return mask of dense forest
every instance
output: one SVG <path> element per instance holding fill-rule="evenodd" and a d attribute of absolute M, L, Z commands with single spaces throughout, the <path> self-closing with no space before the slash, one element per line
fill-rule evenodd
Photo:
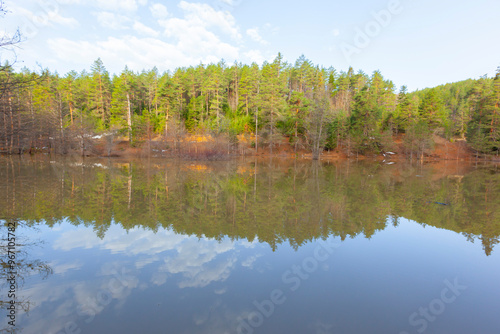
<path fill-rule="evenodd" d="M 151 142 L 161 146 L 165 151 L 178 149 L 176 143 L 183 142 L 188 135 L 199 135 L 223 138 L 234 147 L 242 136 L 249 138 L 248 146 L 258 149 L 265 148 L 272 153 L 274 147 L 287 141 L 294 150 L 308 149 L 316 160 L 324 150 L 339 150 L 349 155 L 378 153 L 393 150 L 395 138 L 401 138 L 404 151 L 409 156 L 423 156 L 433 147 L 433 136 L 437 135 L 451 141 L 464 139 L 477 154 L 498 154 L 500 147 L 500 67 L 494 78 L 483 77 L 412 92 L 404 86 L 398 89 L 377 70 L 370 75 L 349 68 L 346 72 L 317 66 L 303 56 L 293 64 L 286 63 L 280 53 L 272 62 L 251 65 L 218 63 L 177 69 L 172 72 L 159 73 L 156 68 L 138 73 L 125 68 L 120 74 L 110 75 L 101 60 L 97 59 L 88 70 L 78 73 L 73 71 L 62 76 L 49 70 L 31 71 L 26 68 L 16 73 L 11 65 L 5 63 L 0 72 L 0 153 L 19 154 L 48 150 L 62 154 L 77 152 L 82 155 L 88 154 L 97 142 L 106 145 L 108 156 L 117 141 L 128 141 L 132 146 L 152 148 Z"/>

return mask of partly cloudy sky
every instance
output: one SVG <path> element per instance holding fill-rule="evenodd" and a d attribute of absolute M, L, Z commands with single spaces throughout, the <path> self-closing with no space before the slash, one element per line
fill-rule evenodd
<path fill-rule="evenodd" d="M 126 66 L 137 71 L 155 66 L 161 71 L 173 70 L 178 67 L 219 62 L 222 58 L 229 64 L 235 61 L 247 63 L 271 60 L 281 51 L 287 61 L 293 62 L 302 54 L 319 65 L 346 71 L 350 65 L 367 73 L 379 70 L 398 86 L 405 84 L 414 89 L 470 78 L 476 78 L 485 74 L 492 75 L 500 64 L 500 30 L 497 26 L 497 15 L 500 11 L 500 0 L 440 0 L 381 0 L 333 1 L 315 0 L 305 1 L 219 0 L 6 0 L 5 5 L 8 12 L 1 21 L 0 28 L 4 34 L 10 34 L 18 28 L 26 39 L 16 52 L 19 70 L 23 65 L 33 70 L 42 67 L 64 74 L 71 70 L 88 69 L 94 60 L 100 56 L 110 73 L 118 73 Z M 4 50 L 1 54 L 2 61 L 13 58 L 11 53 Z"/>

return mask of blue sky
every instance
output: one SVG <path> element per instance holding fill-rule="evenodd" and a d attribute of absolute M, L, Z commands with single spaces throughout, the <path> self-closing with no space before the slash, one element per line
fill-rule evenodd
<path fill-rule="evenodd" d="M 280 51 L 291 64 L 302 54 L 315 63 L 327 67 L 333 66 L 338 70 L 347 70 L 350 65 L 369 74 L 379 69 L 385 78 L 393 80 L 397 87 L 405 84 L 413 90 L 485 75 L 492 76 L 500 63 L 500 29 L 497 16 L 500 11 L 500 0 L 466 0 L 378 0 L 328 1 L 196 0 L 6 0 L 5 5 L 10 12 L 1 20 L 0 29 L 9 35 L 18 27 L 26 39 L 16 51 L 18 69 L 25 66 L 33 70 L 43 67 L 64 75 L 71 70 L 89 69 L 94 60 L 100 56 L 109 72 L 118 73 L 126 66 L 137 71 L 155 66 L 161 71 L 173 70 L 177 67 L 210 63 L 223 59 L 228 63 L 239 62 L 248 63 L 272 60 Z M 5 50 L 1 53 L 2 61 L 13 58 L 12 53 Z"/>

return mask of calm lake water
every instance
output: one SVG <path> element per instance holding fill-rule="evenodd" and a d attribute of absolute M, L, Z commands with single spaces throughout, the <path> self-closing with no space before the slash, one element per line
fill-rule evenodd
<path fill-rule="evenodd" d="M 1 312 L 0 329 L 22 333 L 330 333 L 380 333 L 388 334 L 439 333 L 465 333 L 498 334 L 500 330 L 500 245 L 500 171 L 494 166 L 477 166 L 454 162 L 420 166 L 398 163 L 320 163 L 273 160 L 206 163 L 201 162 L 96 160 L 0 157 L 0 211 L 2 239 Z M 8 223 L 16 225 L 15 327 L 9 326 L 8 235 Z"/>

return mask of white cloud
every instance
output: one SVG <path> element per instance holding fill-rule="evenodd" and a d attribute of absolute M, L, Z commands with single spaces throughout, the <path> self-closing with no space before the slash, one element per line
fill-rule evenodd
<path fill-rule="evenodd" d="M 267 58 L 263 56 L 261 51 L 259 50 L 250 50 L 246 52 L 243 55 L 248 62 L 252 63 L 254 62 L 260 65 L 265 61 L 267 60 Z"/>
<path fill-rule="evenodd" d="M 168 277 L 167 274 L 163 273 L 154 273 L 152 277 L 151 282 L 152 283 L 155 285 L 160 286 L 166 283 Z"/>
<path fill-rule="evenodd" d="M 54 245 L 54 249 L 60 249 L 66 251 L 76 248 L 82 247 L 83 248 L 92 248 L 104 242 L 96 237 L 94 232 L 89 229 L 79 229 L 67 232 L 63 234 L 64 237 L 59 239 L 55 241 Z M 68 236 L 68 239 L 63 238 Z"/>
<path fill-rule="evenodd" d="M 79 270 L 82 266 L 82 265 L 79 261 L 75 261 L 77 262 L 59 264 L 55 263 L 48 264 L 52 267 L 54 274 L 63 274 L 70 270 Z"/>
<path fill-rule="evenodd" d="M 145 25 L 138 21 L 136 21 L 133 26 L 133 29 L 138 33 L 143 35 L 157 37 L 159 34 L 159 32 Z"/>
<path fill-rule="evenodd" d="M 263 39 L 260 35 L 259 30 L 258 28 L 250 28 L 252 29 L 247 29 L 247 31 L 246 32 L 249 37 L 256 42 L 260 43 L 264 45 L 268 44 L 268 42 Z"/>
<path fill-rule="evenodd" d="M 81 226 L 61 231 L 59 237 L 53 244 L 53 248 L 57 250 L 68 251 L 81 247 L 97 249 L 104 254 L 120 254 L 119 258 L 113 257 L 103 261 L 96 273 L 82 280 L 80 275 L 71 271 L 82 267 L 79 259 L 68 263 L 55 260 L 51 264 L 57 274 L 67 273 L 64 280 L 48 279 L 24 289 L 33 304 L 30 314 L 31 320 L 26 329 L 30 333 L 54 333 L 62 331 L 67 323 L 72 322 L 83 325 L 89 316 L 78 313 L 91 307 L 95 317 L 103 312 L 121 308 L 138 289 L 151 289 L 155 292 L 157 286 L 178 284 L 178 288 L 201 288 L 217 282 L 223 282 L 228 279 L 238 263 L 239 248 L 255 248 L 259 243 L 255 240 L 251 243 L 247 241 L 234 242 L 227 238 L 221 241 L 178 234 L 168 230 L 162 230 L 155 232 L 141 228 L 136 228 L 126 231 L 118 225 L 111 225 L 101 240 L 91 228 Z M 234 311 L 221 313 L 224 317 L 210 311 L 209 317 L 202 314 L 196 317 L 197 323 L 216 325 L 221 323 L 236 329 L 236 315 Z M 228 288 L 215 283 L 210 291 L 218 295 L 227 294 Z M 108 305 L 91 303 L 104 293 L 113 302 Z M 216 329 L 209 332 L 227 332 L 230 328 Z M 207 310 L 220 309 L 223 305 L 217 304 Z M 89 268 L 83 263 L 83 270 L 92 270 L 94 264 Z M 150 276 L 141 276 L 141 272 L 150 272 Z M 51 321 L 47 321 L 47 314 L 50 310 Z M 142 270 L 145 264 L 150 266 L 146 270 Z M 78 49 L 82 50 L 89 45 L 83 45 Z M 84 254 L 83 249 L 77 252 Z M 104 48 L 101 44 L 97 48 Z"/>
<path fill-rule="evenodd" d="M 101 9 L 105 10 L 121 12 L 122 11 L 133 12 L 137 10 L 139 6 L 146 6 L 149 0 L 64 0 L 44 1 L 36 0 L 36 3 L 42 5 L 47 2 L 50 7 L 50 5 L 57 6 L 57 4 L 62 5 L 89 5 Z M 34 0 L 29 0 L 34 2 Z"/>
<path fill-rule="evenodd" d="M 71 60 L 75 64 L 91 64 L 97 57 L 101 57 L 105 64 L 113 63 L 120 64 L 120 69 L 126 65 L 133 70 L 140 70 L 156 66 L 160 68 L 174 68 L 180 66 L 186 66 L 192 64 L 193 58 L 187 57 L 173 45 L 154 38 L 139 38 L 132 36 L 127 36 L 123 38 L 109 37 L 107 40 L 94 42 L 84 41 L 77 41 L 60 38 L 56 39 L 50 39 L 48 42 L 49 47 L 58 59 L 65 61 Z"/>
<path fill-rule="evenodd" d="M 192 27 L 208 29 L 214 28 L 218 29 L 221 33 L 226 34 L 237 40 L 241 39 L 241 35 L 238 28 L 234 17 L 228 11 L 218 11 L 209 5 L 207 4 L 193 3 L 189 3 L 185 1 L 181 1 L 178 6 L 184 13 L 184 19 L 185 25 Z M 165 25 L 167 33 L 170 27 L 168 21 Z"/>
<path fill-rule="evenodd" d="M 33 12 L 27 9 L 14 5 L 8 8 L 14 13 L 20 16 L 24 16 L 28 21 L 33 23 L 36 27 L 54 27 L 53 23 L 69 27 L 75 27 L 79 25 L 78 21 L 75 18 L 62 16 L 59 12 L 59 8 L 55 7 L 51 10 L 47 11 Z"/>
<path fill-rule="evenodd" d="M 193 268 L 189 268 L 187 272 L 183 273 L 185 275 L 185 279 L 179 283 L 179 288 L 190 288 L 188 287 L 199 288 L 204 287 L 214 282 L 220 281 L 218 282 L 225 281 L 229 277 L 231 272 L 233 269 L 236 262 L 236 258 L 230 258 L 226 260 L 215 264 L 204 265 L 201 269 Z"/>
<path fill-rule="evenodd" d="M 64 5 L 76 4 L 80 4 L 81 2 L 81 0 L 57 0 L 58 3 Z"/>
<path fill-rule="evenodd" d="M 175 17 L 160 3 L 148 2 L 151 13 L 157 17 L 157 21 L 146 23 L 136 18 L 130 18 L 110 9 L 118 0 L 113 0 L 108 3 L 100 0 L 91 0 L 108 9 L 95 14 L 101 26 L 116 30 L 122 30 L 129 29 L 127 35 L 109 36 L 100 40 L 83 40 L 60 38 L 52 38 L 47 41 L 52 54 L 51 59 L 65 62 L 68 67 L 80 66 L 84 64 L 90 64 L 99 57 L 107 64 L 114 64 L 115 68 L 108 68 L 112 72 L 118 72 L 126 65 L 133 70 L 140 70 L 156 66 L 161 70 L 172 70 L 178 67 L 188 66 L 201 63 L 216 63 L 223 59 L 230 62 L 237 60 L 261 63 L 266 59 L 259 50 L 247 50 L 243 53 L 242 35 L 234 17 L 228 11 L 218 10 L 207 4 L 182 2 L 178 4 L 181 13 Z M 248 30 L 245 35 L 263 44 L 267 43 L 260 36 L 260 31 L 256 28 Z M 132 1 L 128 0 L 124 2 L 130 10 L 136 8 L 131 3 L 139 4 L 138 0 Z M 160 31 L 156 30 L 157 25 L 161 26 Z"/>
<path fill-rule="evenodd" d="M 280 28 L 271 24 L 272 23 L 266 23 L 263 27 L 265 28 L 263 29 L 267 31 L 267 32 L 272 34 L 275 35 L 280 31 Z"/>
<path fill-rule="evenodd" d="M 214 33 L 208 30 L 201 24 L 188 20 L 174 18 L 167 21 L 164 21 L 160 23 L 165 29 L 166 36 L 171 38 L 177 40 L 176 47 L 187 56 L 202 58 L 208 55 L 211 55 L 217 58 L 230 58 L 235 59 L 238 55 L 238 48 L 226 42 L 224 42 Z"/>
<path fill-rule="evenodd" d="M 49 14 L 49 18 L 52 22 L 65 26 L 71 27 L 75 27 L 79 25 L 78 21 L 74 18 L 70 17 L 63 17 L 62 15 L 55 13 L 52 14 L 52 16 L 50 12 Z"/>
<path fill-rule="evenodd" d="M 110 12 L 103 11 L 105 12 L 94 13 L 100 25 L 105 28 L 109 28 L 114 30 L 118 30 L 127 29 L 128 25 L 131 21 L 128 17 Z"/>
<path fill-rule="evenodd" d="M 176 247 L 177 255 L 166 257 L 163 265 L 159 267 L 159 272 L 166 272 L 172 275 L 177 274 L 182 274 L 183 278 L 179 283 L 179 287 L 183 288 L 190 287 L 204 287 L 215 281 L 223 281 L 228 278 L 237 260 L 234 254 L 235 245 L 232 241 L 226 240 L 220 243 L 213 240 L 198 240 L 194 238 L 186 238 L 183 242 Z M 220 258 L 224 253 L 230 253 L 231 255 Z"/>
<path fill-rule="evenodd" d="M 181 1 L 178 6 L 183 12 L 183 18 L 175 17 L 168 19 L 158 20 L 159 24 L 164 28 L 164 35 L 172 41 L 172 47 L 181 52 L 185 58 L 192 60 L 187 64 L 218 62 L 221 58 L 236 60 L 239 55 L 239 47 L 225 40 L 228 38 L 239 43 L 242 37 L 237 26 L 234 18 L 230 13 L 216 10 L 207 4 L 189 3 Z"/>
<path fill-rule="evenodd" d="M 159 262 L 156 273 L 150 280 L 155 285 L 161 285 L 165 283 L 168 276 L 178 274 L 182 275 L 182 279 L 179 283 L 179 287 L 204 287 L 215 281 L 223 281 L 228 278 L 237 260 L 235 252 L 235 243 L 229 240 L 219 241 L 206 239 L 198 240 L 198 238 L 177 234 L 167 230 L 156 233 L 137 228 L 127 231 L 113 225 L 107 232 L 103 239 L 99 239 L 91 229 L 77 229 L 62 233 L 60 238 L 54 242 L 54 249 L 60 249 L 66 251 L 79 247 L 107 249 L 114 253 L 119 253 L 137 256 L 136 268 L 144 267 L 143 258 L 154 257 L 158 261 L 159 259 L 154 255 L 175 250 L 175 254 L 164 257 L 162 262 Z M 101 276 L 112 276 L 113 272 L 119 271 L 121 265 L 114 263 L 107 263 L 101 269 Z M 129 275 L 134 281 L 133 287 L 138 286 L 133 275 Z M 221 258 L 222 253 L 228 255 Z"/>
<path fill-rule="evenodd" d="M 214 290 L 214 293 L 217 295 L 222 295 L 226 293 L 228 289 L 226 288 L 228 287 L 224 287 L 224 288 Z"/>
<path fill-rule="evenodd" d="M 122 11 L 133 12 L 137 11 L 138 7 L 138 4 L 136 0 L 94 0 L 90 3 L 97 7 L 104 10 L 113 11 Z"/>
<path fill-rule="evenodd" d="M 339 36 L 340 34 L 340 30 L 338 29 L 333 29 L 332 31 L 332 35 L 335 37 Z"/>
<path fill-rule="evenodd" d="M 246 260 L 242 261 L 241 265 L 244 267 L 249 267 L 247 268 L 253 269 L 254 264 L 255 262 L 258 258 L 264 256 L 261 254 L 256 254 L 258 255 L 254 255 L 247 258 Z"/>
<path fill-rule="evenodd" d="M 150 6 L 150 10 L 154 18 L 165 18 L 168 16 L 168 12 L 167 7 L 162 4 L 158 3 L 156 3 Z"/>

